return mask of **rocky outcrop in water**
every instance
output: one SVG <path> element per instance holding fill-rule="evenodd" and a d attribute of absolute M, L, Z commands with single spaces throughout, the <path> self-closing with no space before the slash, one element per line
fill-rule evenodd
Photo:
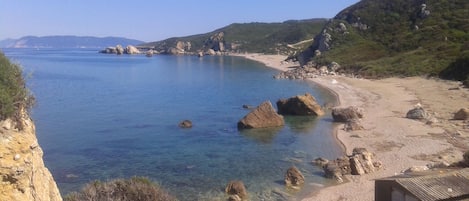
<path fill-rule="evenodd" d="M 277 114 L 270 101 L 265 101 L 252 111 L 244 117 L 238 122 L 238 129 L 262 128 L 273 127 L 283 126 L 284 125 L 284 121 L 283 116 Z"/>
<path fill-rule="evenodd" d="M 231 197 L 228 199 L 235 200 L 245 200 L 248 196 L 247 191 L 242 181 L 232 181 L 228 183 L 225 189 L 225 192 Z"/>
<path fill-rule="evenodd" d="M 131 45 L 129 45 L 125 48 L 124 49 L 121 45 L 117 45 L 114 47 L 108 47 L 103 50 L 100 51 L 100 53 L 109 54 L 115 54 L 119 55 L 124 54 L 139 54 L 143 53 L 136 47 Z"/>
<path fill-rule="evenodd" d="M 317 102 L 315 98 L 311 95 L 311 94 L 307 93 L 304 95 L 299 95 L 286 99 L 282 99 L 277 101 L 277 103 L 278 113 L 284 115 L 310 115 L 319 116 L 324 114 L 324 112 L 321 107 Z"/>
<path fill-rule="evenodd" d="M 43 154 L 42 150 L 37 141 L 34 124 L 28 117 L 23 117 L 22 121 L 24 128 L 21 130 L 16 129 L 13 121 L 7 120 L 0 122 L 0 178 L 2 178 L 2 182 L 0 182 L 0 200 L 11 201 L 61 201 L 62 199 L 56 184 L 50 172 L 45 166 L 42 158 Z"/>
<path fill-rule="evenodd" d="M 184 128 L 192 128 L 192 122 L 189 120 L 184 120 L 179 123 L 179 127 Z"/>
<path fill-rule="evenodd" d="M 303 175 L 300 171 L 299 169 L 294 166 L 291 166 L 287 171 L 284 177 L 284 179 L 286 186 L 291 187 L 297 188 L 304 184 L 305 180 L 304 176 Z"/>
<path fill-rule="evenodd" d="M 141 54 L 141 53 L 135 46 L 129 45 L 125 48 L 125 49 L 124 53 L 127 54 Z"/>

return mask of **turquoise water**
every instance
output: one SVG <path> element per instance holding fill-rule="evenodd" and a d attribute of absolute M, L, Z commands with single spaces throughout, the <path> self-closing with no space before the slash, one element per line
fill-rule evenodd
<path fill-rule="evenodd" d="M 331 115 L 316 118 L 312 117 L 286 117 L 286 126 L 282 128 L 241 131 L 236 129 L 237 122 L 250 111 L 242 108 L 244 104 L 255 106 L 268 99 L 274 104 L 279 99 L 309 92 L 322 104 L 335 100 L 330 93 L 308 82 L 272 79 L 276 71 L 256 62 L 237 57 L 156 56 L 149 58 L 142 55 L 122 56 L 97 54 L 97 50 L 61 49 L 36 50 L 32 49 L 5 49 L 5 54 L 23 66 L 28 77 L 28 84 L 37 99 L 37 105 L 31 112 L 37 128 L 38 139 L 44 151 L 44 160 L 57 182 L 62 194 L 79 190 L 84 183 L 98 179 L 126 178 L 137 175 L 151 178 L 182 200 L 217 200 L 224 196 L 223 188 L 231 180 L 243 180 L 252 200 L 282 200 L 275 191 L 285 192 L 295 197 L 301 197 L 323 185 L 330 185 L 322 176 L 322 171 L 309 163 L 317 157 L 335 158 L 343 153 L 332 135 Z M 300 193 L 286 190 L 283 184 L 284 173 L 292 165 L 299 167 L 306 177 L 307 184 Z M 194 127 L 190 129 L 180 129 L 177 124 L 184 119 L 192 120 Z"/>

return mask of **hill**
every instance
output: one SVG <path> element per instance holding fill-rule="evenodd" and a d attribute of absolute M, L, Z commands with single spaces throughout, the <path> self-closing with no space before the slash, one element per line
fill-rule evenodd
<path fill-rule="evenodd" d="M 47 36 L 41 37 L 31 36 L 26 36 L 16 40 L 8 39 L 0 42 L 2 48 L 102 48 L 117 45 L 115 44 L 120 44 L 125 46 L 130 45 L 134 45 L 143 43 L 145 42 L 137 40 L 118 37 L 101 37 L 79 36 Z"/>
<path fill-rule="evenodd" d="M 287 54 L 297 50 L 307 48 L 312 42 L 312 38 L 321 31 L 326 22 L 326 19 L 310 19 L 306 20 L 291 20 L 279 23 L 235 23 L 208 33 L 182 37 L 175 37 L 160 41 L 147 43 L 139 45 L 140 46 L 153 48 L 161 52 L 168 51 L 172 48 L 177 48 L 181 50 L 193 52 L 204 51 L 211 49 L 215 51 L 246 52 L 267 53 L 278 53 Z M 305 41 L 304 44 L 300 42 Z"/>
<path fill-rule="evenodd" d="M 334 61 L 340 63 L 345 71 L 357 73 L 367 77 L 407 76 L 420 75 L 440 76 L 447 79 L 466 80 L 469 84 L 469 1 L 465 0 L 363 0 L 358 3 L 347 8 L 342 11 L 326 24 L 321 33 L 315 36 L 315 42 L 307 49 L 295 57 L 303 64 L 310 61 L 322 65 Z"/>

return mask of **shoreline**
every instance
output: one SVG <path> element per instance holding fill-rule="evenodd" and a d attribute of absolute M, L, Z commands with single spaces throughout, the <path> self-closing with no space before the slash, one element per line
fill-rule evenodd
<path fill-rule="evenodd" d="M 364 175 L 349 175 L 345 176 L 348 182 L 323 188 L 307 196 L 303 201 L 324 200 L 343 200 L 370 201 L 374 200 L 374 180 L 398 175 L 410 167 L 444 163 L 449 164 L 461 161 L 463 152 L 469 149 L 469 121 L 458 121 L 452 120 L 453 114 L 461 108 L 468 107 L 467 102 L 469 98 L 469 89 L 461 87 L 461 83 L 452 81 L 419 77 L 399 78 L 389 78 L 378 80 L 359 79 L 340 76 L 324 76 L 306 80 L 319 85 L 331 91 L 337 98 L 338 107 L 358 106 L 365 110 L 364 118 L 360 121 L 365 130 L 346 132 L 337 125 L 334 129 L 335 138 L 342 144 L 345 154 L 349 155 L 353 148 L 362 147 L 375 154 L 375 159 L 382 162 L 383 168 L 375 172 Z M 284 71 L 296 65 L 291 63 L 281 62 L 287 57 L 282 55 L 242 54 L 233 55 L 260 62 L 271 68 Z M 423 108 L 435 118 L 436 122 L 430 124 L 405 118 L 407 112 L 417 104 L 421 104 Z"/>

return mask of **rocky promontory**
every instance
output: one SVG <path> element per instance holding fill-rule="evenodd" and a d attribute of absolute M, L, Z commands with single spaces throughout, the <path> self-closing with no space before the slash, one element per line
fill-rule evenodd
<path fill-rule="evenodd" d="M 21 120 L 23 127 L 21 130 L 16 128 L 16 124 L 12 120 L 8 119 L 0 122 L 0 176 L 3 180 L 0 184 L 0 200 L 11 201 L 61 201 L 62 199 L 58 188 L 50 172 L 45 166 L 42 158 L 43 152 L 37 141 L 34 124 L 28 116 L 24 114 Z"/>

